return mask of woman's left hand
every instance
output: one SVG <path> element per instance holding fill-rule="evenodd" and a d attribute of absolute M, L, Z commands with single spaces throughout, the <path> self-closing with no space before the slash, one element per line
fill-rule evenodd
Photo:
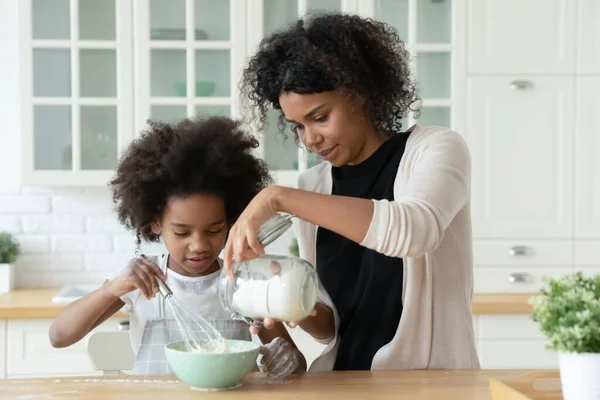
<path fill-rule="evenodd" d="M 257 233 L 262 224 L 278 212 L 276 201 L 278 191 L 283 188 L 276 186 L 271 186 L 264 189 L 255 196 L 245 209 L 231 228 L 228 235 L 228 239 L 224 251 L 224 268 L 226 273 L 233 279 L 232 264 L 234 259 L 238 262 L 253 259 L 264 253 L 264 247 L 258 240 Z"/>

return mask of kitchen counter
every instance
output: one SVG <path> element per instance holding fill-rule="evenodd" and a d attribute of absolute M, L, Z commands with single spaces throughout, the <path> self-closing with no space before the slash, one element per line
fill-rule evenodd
<path fill-rule="evenodd" d="M 0 294 L 0 319 L 32 319 L 53 318 L 57 317 L 66 304 L 53 304 L 52 298 L 60 288 L 53 288 L 51 289 L 42 289 L 20 290 L 13 291 Z M 114 315 L 120 317 L 127 317 L 127 314 L 120 312 Z"/>
<path fill-rule="evenodd" d="M 397 399 L 401 400 L 430 399 L 461 400 L 492 400 L 489 385 L 489 378 L 504 379 L 514 379 L 533 372 L 518 370 L 438 371 L 434 370 L 424 371 L 364 371 L 307 373 L 302 375 L 288 377 L 284 382 L 272 382 L 260 373 L 249 374 L 241 388 L 223 392 L 196 392 L 173 376 L 138 376 L 51 378 L 29 379 L 9 379 L 0 381 L 0 399 L 85 399 L 141 399 L 146 400 L 171 398 L 184 399 L 213 398 L 242 399 L 247 400 L 258 399 L 262 400 L 287 398 L 306 399 L 324 398 L 329 399 Z"/>
<path fill-rule="evenodd" d="M 52 304 L 52 298 L 59 289 L 53 288 L 51 289 L 42 289 L 20 290 L 0 294 L 0 319 L 22 319 L 55 318 L 65 306 L 67 304 Z M 473 314 L 530 314 L 533 308 L 528 304 L 528 300 L 533 294 L 523 294 L 519 293 L 505 294 L 496 294 L 476 293 L 473 299 Z M 119 312 L 115 316 L 124 318 L 127 314 Z"/>

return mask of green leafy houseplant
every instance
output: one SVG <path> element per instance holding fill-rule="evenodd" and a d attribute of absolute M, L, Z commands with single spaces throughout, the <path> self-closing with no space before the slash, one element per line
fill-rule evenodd
<path fill-rule="evenodd" d="M 558 278 L 547 280 L 548 284 L 541 292 L 539 296 L 533 297 L 530 301 L 534 308 L 532 319 L 539 324 L 541 332 L 547 336 L 550 342 L 548 349 L 565 353 L 600 353 L 600 275 L 585 277 L 579 272 Z"/>
<path fill-rule="evenodd" d="M 13 263 L 16 259 L 20 252 L 20 247 L 18 243 L 14 240 L 12 235 L 7 232 L 0 232 L 0 264 L 9 264 Z"/>

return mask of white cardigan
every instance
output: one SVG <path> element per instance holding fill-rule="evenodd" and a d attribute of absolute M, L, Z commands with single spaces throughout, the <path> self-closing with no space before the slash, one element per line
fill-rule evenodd
<path fill-rule="evenodd" d="M 376 352 L 371 369 L 480 369 L 475 345 L 472 312 L 473 275 L 472 264 L 472 238 L 470 212 L 470 155 L 467 145 L 459 134 L 446 128 L 415 125 L 408 139 L 394 184 L 394 201 L 374 200 L 374 215 L 367 233 L 361 245 L 389 256 L 401 257 L 404 263 L 403 284 L 403 312 L 394 339 Z M 299 178 L 298 187 L 304 190 L 330 194 L 332 189 L 331 164 L 324 162 L 303 173 Z M 316 226 L 296 218 L 294 226 L 301 256 L 316 266 Z M 309 370 L 332 370 L 335 360 L 338 343 L 339 316 L 329 296 L 322 291 L 320 299 L 334 310 L 336 333 Z"/>

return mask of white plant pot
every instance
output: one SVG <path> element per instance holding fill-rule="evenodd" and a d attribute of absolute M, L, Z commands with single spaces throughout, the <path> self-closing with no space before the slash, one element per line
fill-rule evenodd
<path fill-rule="evenodd" d="M 559 353 L 559 364 L 562 388 L 564 400 L 600 400 L 600 353 Z"/>
<path fill-rule="evenodd" d="M 15 273 L 13 264 L 0 264 L 0 293 L 12 291 L 14 289 Z"/>

